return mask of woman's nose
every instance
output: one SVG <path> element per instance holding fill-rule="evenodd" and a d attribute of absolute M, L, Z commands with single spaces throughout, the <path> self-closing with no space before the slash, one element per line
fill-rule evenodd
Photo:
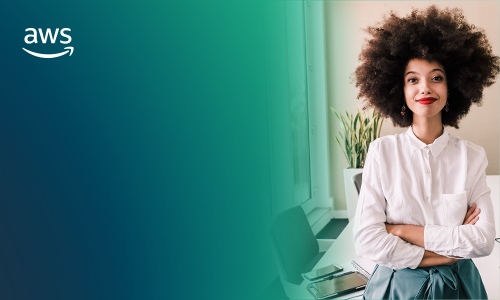
<path fill-rule="evenodd" d="M 420 87 L 420 93 L 423 94 L 430 94 L 431 92 L 431 91 L 426 81 L 422 81 Z"/>

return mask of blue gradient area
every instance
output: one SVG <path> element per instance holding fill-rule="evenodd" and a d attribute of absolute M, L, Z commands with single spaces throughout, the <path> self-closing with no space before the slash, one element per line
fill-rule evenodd
<path fill-rule="evenodd" d="M 0 299 L 173 299 L 177 298 L 232 299 L 240 291 L 240 298 L 256 299 L 261 291 L 254 284 L 263 270 L 257 253 L 263 230 L 260 214 L 269 204 L 269 177 L 266 104 L 263 71 L 262 25 L 257 22 L 264 12 L 261 2 L 217 2 L 191 1 L 184 3 L 113 1 L 59 2 L 4 4 L 0 10 L 1 35 L 0 168 Z M 72 43 L 68 44 L 24 44 L 25 28 L 71 28 Z M 74 46 L 74 54 L 52 59 L 41 59 L 27 54 L 21 48 L 45 54 L 62 52 L 66 46 Z"/>

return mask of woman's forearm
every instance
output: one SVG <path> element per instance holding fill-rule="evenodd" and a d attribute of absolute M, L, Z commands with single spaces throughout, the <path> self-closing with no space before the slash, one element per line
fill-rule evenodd
<path fill-rule="evenodd" d="M 411 225 L 392 225 L 385 223 L 387 232 L 404 240 L 425 249 L 424 234 L 425 226 Z M 452 258 L 443 256 L 427 250 L 425 250 L 424 255 L 418 267 L 427 267 L 441 265 L 449 265 L 457 262 L 459 260 Z M 475 225 L 479 218 L 480 210 L 475 203 L 468 208 L 468 209 L 462 225 Z"/>
<path fill-rule="evenodd" d="M 415 245 L 425 248 L 424 241 L 424 227 L 416 225 L 391 225 L 387 224 L 386 226 L 387 232 L 399 237 L 404 240 Z"/>
<path fill-rule="evenodd" d="M 424 234 L 424 226 L 412 225 L 396 225 L 386 224 L 386 228 L 387 232 L 399 237 L 404 240 L 408 242 L 421 247 L 425 249 Z M 479 214 L 481 211 L 475 203 L 469 207 L 465 217 L 462 225 L 466 225 L 468 224 L 475 225 L 479 218 Z"/>
<path fill-rule="evenodd" d="M 424 227 L 415 225 L 386 225 L 387 231 L 392 234 L 401 238 L 406 241 L 418 246 L 424 248 Z M 454 263 L 459 260 L 437 254 L 433 252 L 425 250 L 423 258 L 418 267 L 428 267 L 442 265 L 449 265 Z"/>
<path fill-rule="evenodd" d="M 441 265 L 449 265 L 454 263 L 458 261 L 457 259 L 449 258 L 426 250 L 424 253 L 424 256 L 422 260 L 419 265 L 419 267 L 429 267 Z"/>

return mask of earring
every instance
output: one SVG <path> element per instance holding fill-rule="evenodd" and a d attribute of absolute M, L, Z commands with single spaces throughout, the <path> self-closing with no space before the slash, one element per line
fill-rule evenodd
<path fill-rule="evenodd" d="M 405 113 L 406 107 L 404 104 L 402 107 L 401 115 L 404 115 Z"/>
<path fill-rule="evenodd" d="M 448 100 L 445 105 L 445 111 L 448 112 L 449 110 L 449 105 Z"/>

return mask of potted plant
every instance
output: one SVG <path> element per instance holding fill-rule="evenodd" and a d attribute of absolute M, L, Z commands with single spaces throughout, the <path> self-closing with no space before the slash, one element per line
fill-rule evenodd
<path fill-rule="evenodd" d="M 382 127 L 383 121 L 374 109 L 372 114 L 363 112 L 358 109 L 357 114 L 353 115 L 346 111 L 345 115 L 341 115 L 333 108 L 331 108 L 337 118 L 340 122 L 341 130 L 335 137 L 344 154 L 349 165 L 344 171 L 344 182 L 346 195 L 346 199 L 349 221 L 354 217 L 358 196 L 358 194 L 353 182 L 352 177 L 357 174 L 362 172 L 366 158 L 370 143 L 380 136 L 380 132 Z"/>

